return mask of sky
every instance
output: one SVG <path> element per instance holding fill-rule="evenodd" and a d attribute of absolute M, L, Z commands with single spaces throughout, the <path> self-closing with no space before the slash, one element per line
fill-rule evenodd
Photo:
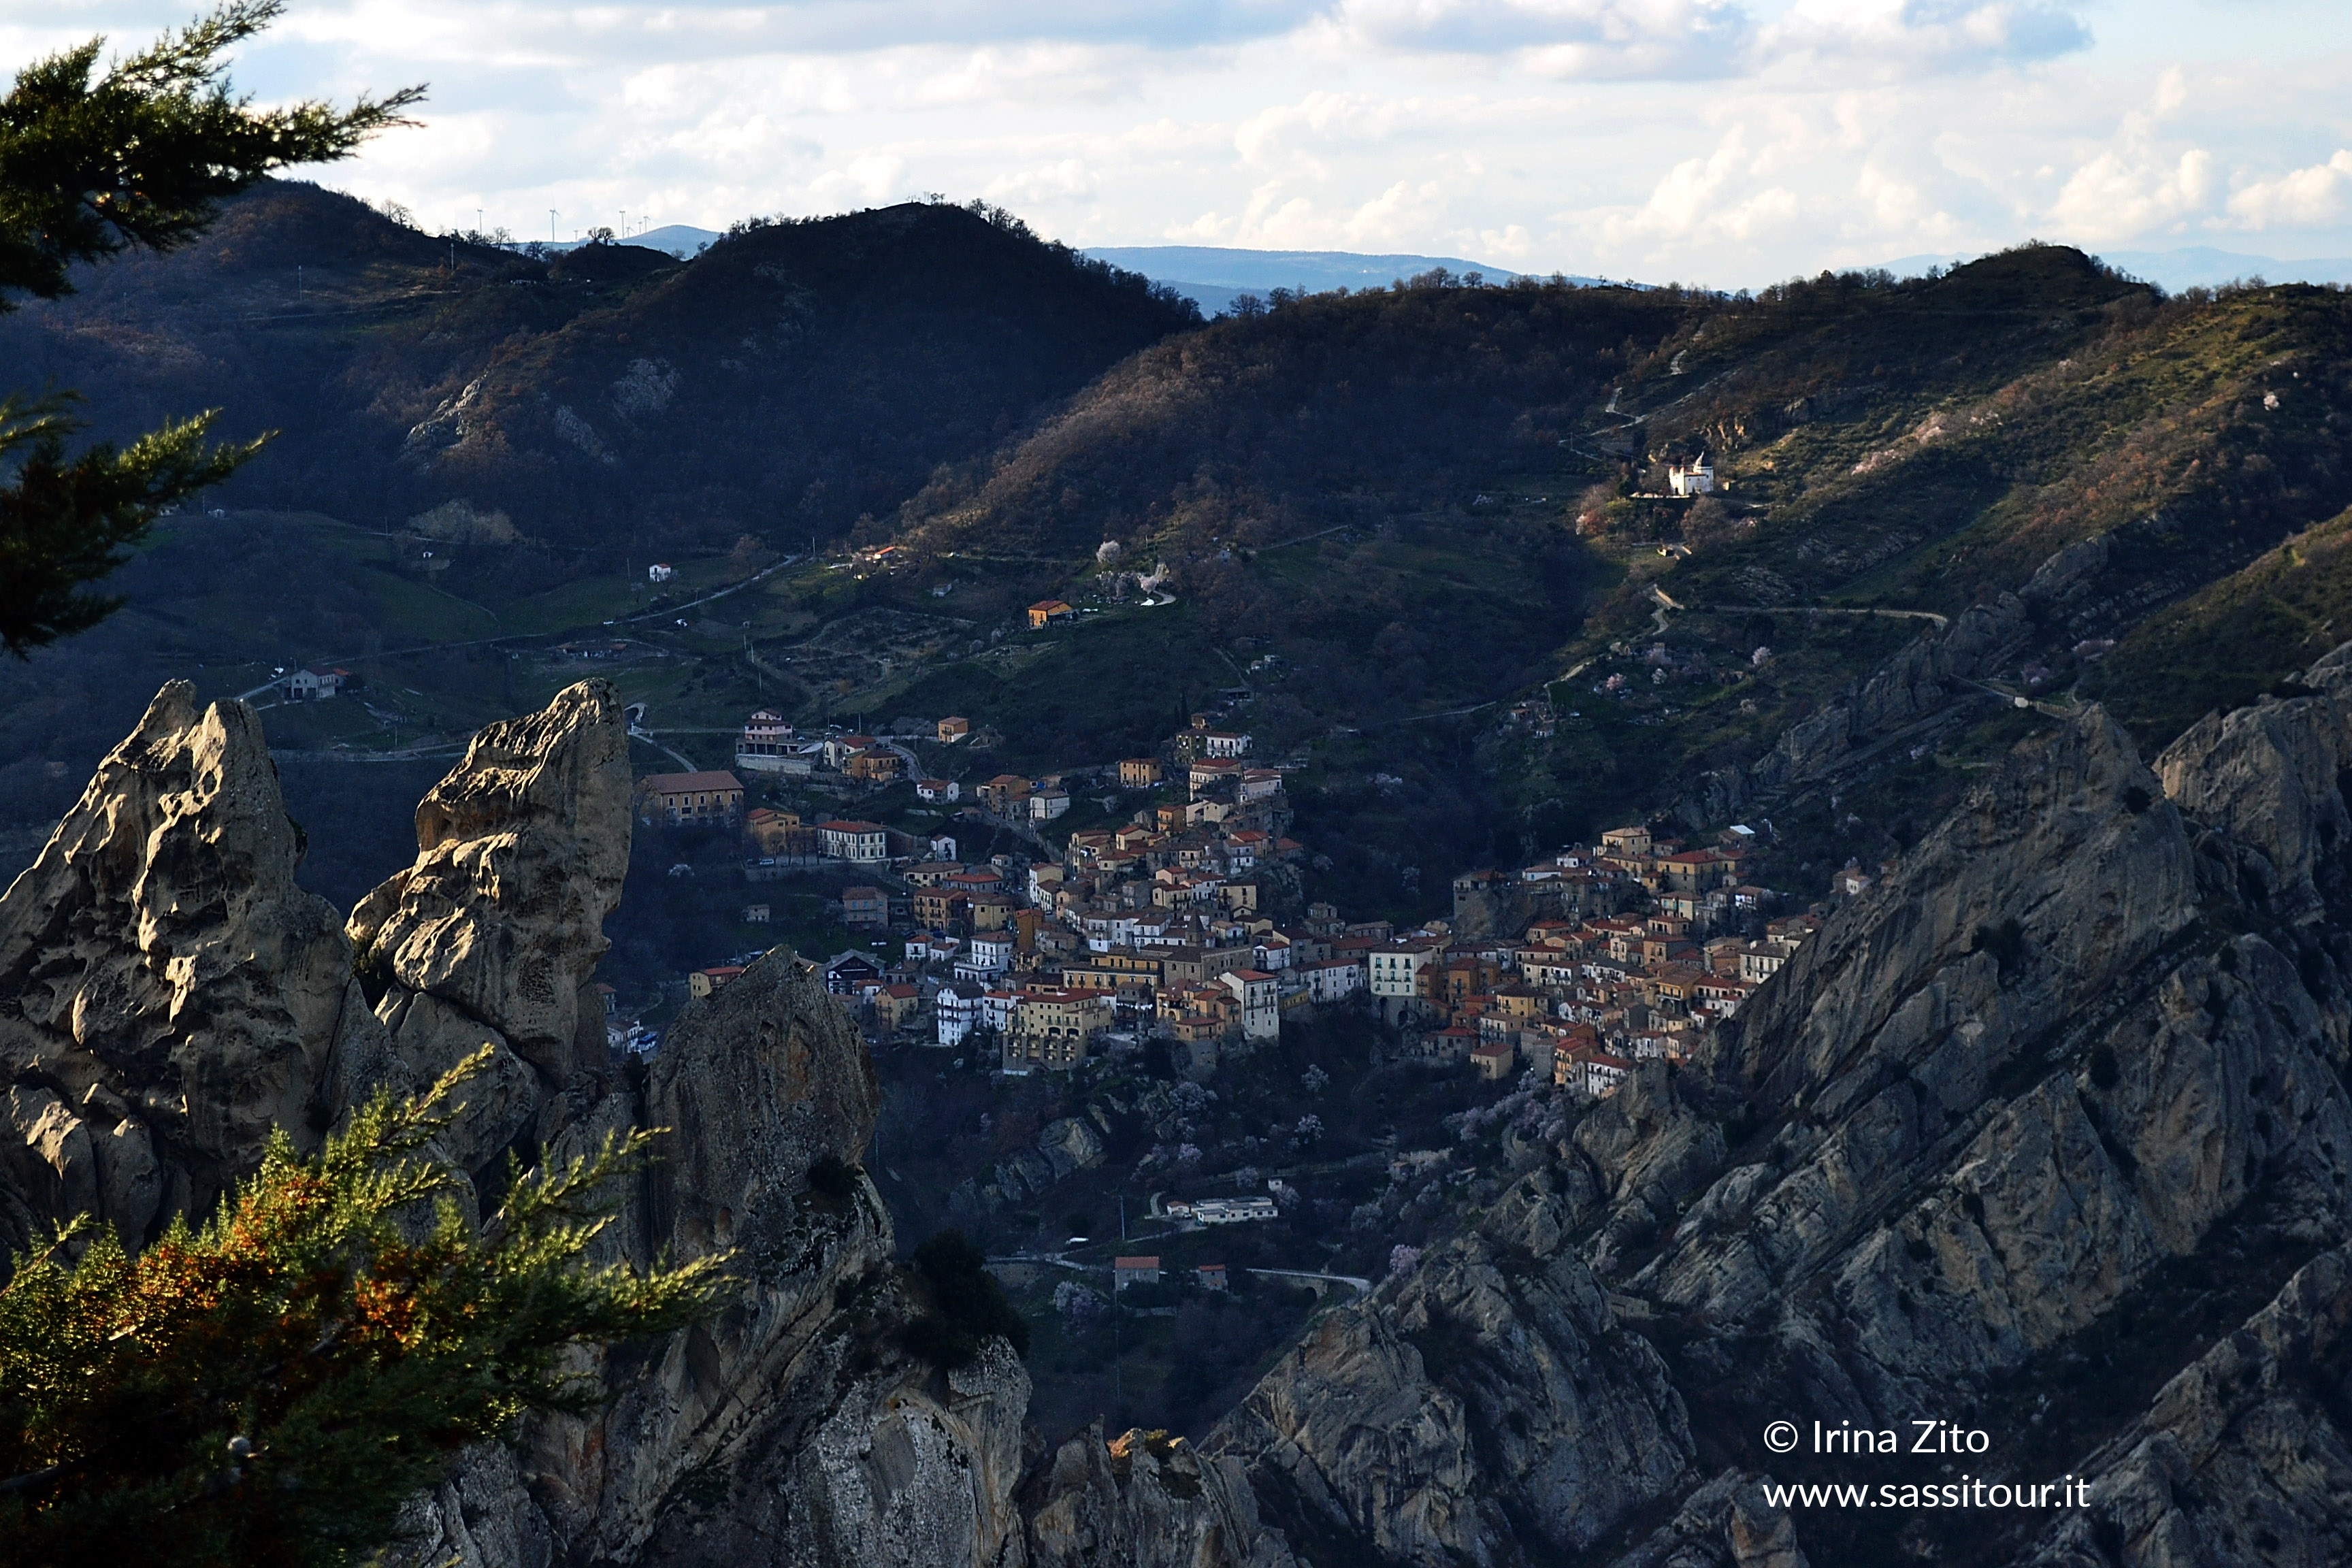
<path fill-rule="evenodd" d="M 677 222 L 718 229 L 744 216 L 831 213 L 935 194 L 998 203 L 1073 246 L 1181 244 L 1452 255 L 1511 268 L 1735 287 L 1922 254 L 1970 254 L 2033 237 L 2116 251 L 2206 246 L 2280 258 L 2352 257 L 2352 20 L 2339 0 L 2168 0 L 2081 5 L 2030 0 L 832 0 L 566 5 L 551 0 L 289 0 L 284 19 L 238 56 L 236 84 L 265 102 L 429 82 L 422 122 L 309 178 L 409 207 L 426 228 L 505 226 L 521 238 Z M 11 67 L 97 33 L 125 49 L 190 16 L 194 0 L 0 0 L 0 60 Z"/>

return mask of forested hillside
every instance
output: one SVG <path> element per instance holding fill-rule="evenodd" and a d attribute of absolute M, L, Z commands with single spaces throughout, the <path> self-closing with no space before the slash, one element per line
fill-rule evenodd
<path fill-rule="evenodd" d="M 945 476 L 906 508 L 906 537 L 922 549 L 1090 555 L 1102 539 L 1177 554 L 1202 554 L 1229 543 L 1259 548 L 1318 529 L 1468 506 L 1474 489 L 1501 473 L 1558 470 L 1568 439 L 1584 428 L 1612 385 L 1685 317 L 1693 302 L 1678 291 L 1520 283 L 1507 288 L 1470 288 L 1433 274 L 1400 289 L 1305 296 L 1261 315 L 1224 321 L 1139 353 L 1099 380 L 1058 417 L 984 468 Z"/>
<path fill-rule="evenodd" d="M 1906 843 L 1989 758 L 2096 689 L 2096 661 L 2150 613 L 2216 582 L 2347 502 L 2347 307 L 2341 292 L 2302 286 L 2168 298 L 2065 247 L 2028 247 L 1927 279 L 1830 274 L 1745 297 L 1425 279 L 1394 289 L 1307 297 L 1158 344 L 1117 367 L 1027 439 L 940 474 L 899 516 L 914 580 L 992 590 L 996 611 L 1047 591 L 1103 603 L 1103 619 L 1035 642 L 1031 658 L 898 674 L 904 700 L 987 710 L 1024 759 L 1138 743 L 1168 710 L 1226 682 L 1197 653 L 1216 647 L 1261 735 L 1318 761 L 1293 786 L 1334 861 L 1373 853 L 1401 886 L 1596 830 L 1610 816 L 1667 809 L 1698 823 L 1776 808 L 1809 875 Z M 1120 610 L 1123 575 L 1162 567 L 1175 609 Z M 1117 628 L 1155 616 L 1153 704 Z M 1668 467 L 1706 459 L 1718 488 L 1698 500 L 1666 495 Z M 1549 690 L 1549 736 L 1488 705 Z M 2175 731 L 2209 689 L 2189 679 L 2162 705 Z M 1117 704 L 1090 700 L 1115 667 Z"/>
<path fill-rule="evenodd" d="M 138 255 L 78 274 L 74 297 L 0 318 L 0 354 L 16 386 L 66 385 L 84 393 L 104 435 L 120 437 L 198 408 L 221 407 L 225 434 L 281 433 L 268 453 L 220 493 L 223 505 L 319 510 L 379 528 L 455 499 L 510 515 L 521 556 L 499 570 L 576 570 L 581 561 L 728 547 L 745 531 L 785 541 L 839 535 L 865 512 L 888 513 L 943 463 L 982 452 L 1131 352 L 1198 320 L 1192 304 L 1033 236 L 1005 214 L 918 204 L 818 220 L 744 226 L 688 264 L 635 246 L 594 245 L 548 258 L 420 232 L 351 197 L 299 183 L 269 182 L 227 205 L 211 234 L 181 251 Z"/>
<path fill-rule="evenodd" d="M 1438 908 L 1449 877 L 1654 810 L 1699 824 L 1770 817 L 1802 884 L 1906 844 L 1992 756 L 2092 697 L 2109 697 L 2150 742 L 2298 668 L 2338 614 L 2332 532 L 2266 556 L 2349 504 L 2345 296 L 2303 286 L 2168 298 L 2068 248 L 2032 247 L 1924 279 L 1830 274 L 1748 296 L 1426 276 L 1391 289 L 1307 296 L 1202 325 L 1144 283 L 1037 240 L 1004 214 L 931 205 L 740 229 L 691 262 L 609 245 L 548 260 L 418 234 L 342 195 L 281 184 L 240 203 L 201 247 L 94 273 L 76 300 L 0 321 L 0 342 L 35 378 L 84 386 L 112 431 L 216 404 L 232 433 L 277 425 L 281 440 L 225 494 L 233 527 L 182 519 L 123 582 L 133 605 L 114 626 L 0 680 L 21 743 L 0 784 L 12 820 L 39 821 L 163 670 L 248 688 L 276 663 L 356 658 L 373 704 L 357 730 L 289 724 L 280 745 L 387 747 L 407 734 L 458 735 L 564 678 L 543 644 L 626 615 L 647 662 L 623 673 L 681 734 L 720 734 L 761 702 L 812 725 L 964 713 L 998 742 L 970 766 L 1049 772 L 1145 751 L 1204 708 L 1251 730 L 1287 778 L 1325 893 L 1402 915 Z M 719 611 L 662 618 L 808 544 L 821 550 Z M 1668 468 L 1706 458 L 1717 487 L 1698 499 L 1666 495 Z M 1031 629 L 1024 607 L 1050 595 L 1078 606 L 1076 623 Z M 678 563 L 677 590 L 648 591 L 647 560 Z M 310 582 L 299 613 L 275 584 Z"/>

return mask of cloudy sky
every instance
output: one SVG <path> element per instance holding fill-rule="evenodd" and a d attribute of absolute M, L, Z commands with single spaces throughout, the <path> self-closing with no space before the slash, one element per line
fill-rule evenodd
<path fill-rule="evenodd" d="M 1077 246 L 1171 243 L 1452 254 L 1511 268 L 1741 286 L 1830 267 L 1982 249 L 2034 236 L 2113 250 L 2206 246 L 2285 258 L 2352 257 L 2352 26 L 2338 0 L 874 0 L 562 4 L 558 0 L 289 0 L 289 16 L 240 59 L 237 83 L 265 100 L 429 81 L 425 122 L 317 177 L 409 205 L 428 227 L 501 224 L 525 238 L 627 220 L 719 226 L 746 213 L 824 213 L 919 195 L 986 196 Z M 0 58 L 13 63 L 97 32 L 127 45 L 189 15 L 194 0 L 0 0 Z"/>

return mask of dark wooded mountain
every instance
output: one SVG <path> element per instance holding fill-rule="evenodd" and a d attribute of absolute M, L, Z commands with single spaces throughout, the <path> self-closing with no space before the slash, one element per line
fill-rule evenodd
<path fill-rule="evenodd" d="M 744 531 L 796 539 L 838 534 L 864 512 L 889 512 L 940 463 L 977 454 L 1132 351 L 1197 320 L 1195 310 L 1144 281 L 1035 238 L 1011 218 L 932 204 L 740 228 L 688 264 L 644 247 L 590 245 L 546 260 L 415 232 L 343 195 L 278 181 L 230 204 L 210 236 L 181 252 L 133 258 L 79 277 L 76 297 L 0 321 L 0 352 L 20 384 L 73 385 L 89 396 L 104 435 L 121 437 L 198 407 L 223 407 L 225 432 L 281 431 L 270 452 L 221 493 L 227 505 L 311 509 L 378 526 L 452 499 L 508 512 L 524 539 L 590 557 L 729 546 Z"/>
<path fill-rule="evenodd" d="M 2157 609 L 2214 583 L 2351 500 L 2352 307 L 2340 291 L 2302 286 L 2168 298 L 2066 248 L 2033 246 L 1925 279 L 1831 275 L 1741 298 L 1609 289 L 1429 287 L 1316 297 L 1155 345 L 1119 367 L 986 467 L 950 471 L 904 509 L 901 536 L 945 574 L 996 550 L 1062 557 L 1005 590 L 1072 594 L 1121 568 L 1092 559 L 1097 540 L 1118 538 L 1126 564 L 1158 561 L 1215 637 L 1245 637 L 1292 675 L 1253 682 L 1275 744 L 1497 700 L 1575 668 L 1551 696 L 1573 715 L 1547 741 L 1494 733 L 1491 715 L 1391 737 L 1353 762 L 1324 744 L 1333 786 L 1382 770 L 1422 793 L 1441 848 L 1465 816 L 1487 831 L 1451 837 L 1454 853 L 1508 858 L 1643 809 L 1671 809 L 1696 824 L 1787 805 L 1816 878 L 1854 853 L 1874 859 L 1918 834 L 1980 763 L 2018 738 L 2012 698 L 2066 704 L 2107 645 Z M 1088 658 L 1082 635 L 1012 676 L 1013 728 Z M 1665 496 L 1668 467 L 1707 458 L 1721 488 L 1696 502 Z M 2300 651 L 2269 655 L 2274 678 L 2313 657 L 2336 594 L 2320 589 Z M 2204 710 L 2174 700 L 2159 744 Z M 971 682 L 911 687 L 983 705 Z M 1825 837 L 1832 794 L 1853 825 Z M 1885 772 L 1898 731 L 1908 772 Z"/>
<path fill-rule="evenodd" d="M 1690 301 L 1675 291 L 1527 285 L 1502 289 L 1424 286 L 1310 296 L 1259 318 L 1224 321 L 1139 353 L 1100 379 L 1066 410 L 977 475 L 949 477 L 908 504 L 906 537 L 921 547 L 1090 556 L 1100 539 L 1192 556 L 1229 543 L 1260 547 L 1316 529 L 1468 505 L 1465 488 L 1498 473 L 1559 468 L 1562 440 L 1582 429 L 1615 379 L 1685 317 Z"/>

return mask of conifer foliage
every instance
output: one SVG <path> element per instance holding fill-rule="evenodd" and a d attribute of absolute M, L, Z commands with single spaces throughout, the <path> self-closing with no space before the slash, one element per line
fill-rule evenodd
<path fill-rule="evenodd" d="M 139 247 L 167 250 L 204 233 L 221 201 L 281 167 L 342 158 L 377 132 L 400 124 L 423 90 L 412 88 L 342 108 L 310 100 L 263 111 L 231 92 L 222 55 L 278 17 L 282 0 L 229 0 L 210 15 L 100 70 L 101 37 L 26 67 L 0 102 L 0 311 L 16 309 L 19 294 L 51 300 L 72 291 L 71 268 Z M 100 444 L 69 459 L 65 439 L 79 427 L 68 396 L 0 396 L 0 645 L 15 656 L 97 623 L 119 604 L 86 586 L 121 565 L 161 509 L 226 478 L 261 446 L 207 444 L 211 412 L 175 422 L 121 449 Z"/>
<path fill-rule="evenodd" d="M 728 1282 L 724 1255 L 646 1270 L 589 1260 L 593 1243 L 610 1220 L 609 1187 L 646 1162 L 650 1132 L 610 1136 L 596 1155 L 514 1171 L 503 1206 L 477 1229 L 457 1203 L 464 1178 L 431 1145 L 456 1110 L 449 1098 L 490 1060 L 487 1048 L 415 1100 L 379 1095 L 310 1158 L 278 1134 L 257 1173 L 200 1228 L 182 1221 L 133 1258 L 110 1230 L 74 1223 L 42 1254 L 20 1257 L 0 1297 L 0 1566 L 144 1563 L 206 1568 L 341 1564 L 388 1542 L 402 1499 L 434 1481 L 458 1447 L 507 1431 L 524 1412 L 591 1408 L 598 1385 L 580 1371 L 579 1348 L 671 1331 L 709 1315 Z"/>

